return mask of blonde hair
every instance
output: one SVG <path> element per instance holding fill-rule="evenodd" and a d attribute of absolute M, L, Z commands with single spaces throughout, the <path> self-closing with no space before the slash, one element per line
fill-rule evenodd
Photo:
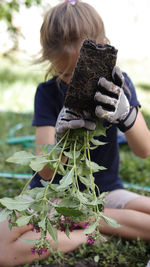
<path fill-rule="evenodd" d="M 103 44 L 105 38 L 107 39 L 105 35 L 105 30 L 103 22 L 100 16 L 94 8 L 85 2 L 77 1 L 75 5 L 73 5 L 68 1 L 62 3 L 57 5 L 49 10 L 45 15 L 43 23 L 41 27 L 40 36 L 41 46 L 42 46 L 40 62 L 43 62 L 48 60 L 50 64 L 46 76 L 48 76 L 51 71 L 54 70 L 55 65 L 57 65 L 65 60 L 67 62 L 68 70 L 70 65 L 72 56 L 77 53 L 77 49 L 79 48 L 82 43 L 84 39 L 91 39 Z M 65 68 L 64 72 L 67 70 Z"/>

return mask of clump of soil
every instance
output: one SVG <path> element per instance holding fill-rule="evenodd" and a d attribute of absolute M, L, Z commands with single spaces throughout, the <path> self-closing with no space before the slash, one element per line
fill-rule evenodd
<path fill-rule="evenodd" d="M 65 107 L 71 108 L 76 111 L 80 113 L 84 111 L 89 111 L 94 118 L 95 116 L 95 107 L 94 96 L 97 89 L 97 84 L 100 77 L 104 77 L 110 81 L 112 81 L 112 70 L 116 63 L 117 55 L 117 49 L 111 45 L 105 44 L 107 45 L 96 44 L 96 42 L 92 40 L 85 40 L 81 48 L 79 56 L 77 62 L 70 84 L 69 84 L 65 100 Z"/>

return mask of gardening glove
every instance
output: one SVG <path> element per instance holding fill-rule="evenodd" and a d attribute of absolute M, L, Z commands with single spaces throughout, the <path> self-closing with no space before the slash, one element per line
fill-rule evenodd
<path fill-rule="evenodd" d="M 138 110 L 137 107 L 130 107 L 129 101 L 124 93 L 124 91 L 122 88 L 124 82 L 124 78 L 122 73 L 119 67 L 115 66 L 112 73 L 113 82 L 111 82 L 104 78 L 100 78 L 98 82 L 98 90 L 95 95 L 94 99 L 96 102 L 97 107 L 96 105 L 95 113 L 98 118 L 102 118 L 105 119 L 111 123 L 115 123 L 119 129 L 123 132 L 125 132 L 132 127 L 136 119 Z"/>
<path fill-rule="evenodd" d="M 56 134 L 56 141 L 58 142 L 63 136 L 68 129 L 73 129 L 84 128 L 88 130 L 94 130 L 96 127 L 96 123 L 88 118 L 88 115 L 86 118 L 74 111 L 68 108 L 63 107 L 58 116 L 55 128 Z"/>

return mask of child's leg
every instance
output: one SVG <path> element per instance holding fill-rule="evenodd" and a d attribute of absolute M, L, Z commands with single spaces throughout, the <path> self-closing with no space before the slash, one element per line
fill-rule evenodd
<path fill-rule="evenodd" d="M 130 209 L 140 211 L 145 213 L 150 214 L 150 197 L 145 196 L 141 196 L 141 197 L 135 199 L 127 203 L 124 208 L 126 209 Z"/>
<path fill-rule="evenodd" d="M 127 203 L 123 209 L 112 209 L 106 208 L 104 212 L 104 215 L 114 219 L 123 227 L 117 228 L 109 227 L 105 222 L 101 221 L 101 224 L 104 226 L 100 228 L 101 233 L 107 234 L 110 235 L 117 235 L 125 238 L 132 239 L 140 238 L 144 240 L 150 240 L 150 198 L 141 196 L 141 197 L 134 199 Z"/>

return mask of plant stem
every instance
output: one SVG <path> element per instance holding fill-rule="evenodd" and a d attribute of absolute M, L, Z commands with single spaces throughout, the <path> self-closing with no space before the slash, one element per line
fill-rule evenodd
<path fill-rule="evenodd" d="M 91 166 L 91 161 L 90 152 L 89 137 L 89 131 L 87 131 L 87 150 L 89 163 L 90 177 L 91 183 L 92 181 L 92 186 L 93 200 L 95 200 L 96 196 L 95 189 L 95 185 L 94 181 L 93 172 Z"/>
<path fill-rule="evenodd" d="M 44 198 L 46 197 L 47 193 L 48 190 L 53 181 L 58 170 L 59 165 L 61 161 L 63 153 L 67 143 L 68 138 L 70 133 L 70 129 L 68 129 L 66 133 L 63 137 L 56 145 L 53 149 L 55 149 L 58 145 L 59 144 L 61 143 L 65 136 L 65 139 L 62 149 L 61 149 L 57 164 L 52 177 L 48 185 L 45 190 L 44 194 Z"/>
<path fill-rule="evenodd" d="M 23 188 L 20 194 L 21 197 L 25 191 L 30 183 L 37 173 L 36 171 L 33 176 L 29 179 Z"/>
<path fill-rule="evenodd" d="M 78 192 L 79 190 L 80 192 L 79 187 L 77 175 L 77 171 L 76 160 L 76 146 L 78 137 L 75 138 L 75 139 L 73 151 L 73 156 L 74 166 L 75 180 L 75 184 Z"/>

